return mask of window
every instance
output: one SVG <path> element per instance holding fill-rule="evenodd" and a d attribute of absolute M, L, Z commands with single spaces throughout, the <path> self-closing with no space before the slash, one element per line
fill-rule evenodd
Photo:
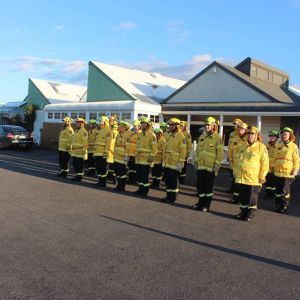
<path fill-rule="evenodd" d="M 54 115 L 54 119 L 61 119 L 61 116 L 60 112 L 55 112 Z"/>
<path fill-rule="evenodd" d="M 79 113 L 78 117 L 81 118 L 85 119 L 86 117 L 86 113 L 84 112 L 79 112 Z"/>
<path fill-rule="evenodd" d="M 73 119 L 77 119 L 77 112 L 71 112 L 71 118 Z"/>
<path fill-rule="evenodd" d="M 68 113 L 64 112 L 62 113 L 61 114 L 61 118 L 64 119 L 66 117 L 68 117 Z"/>
<path fill-rule="evenodd" d="M 97 113 L 93 112 L 91 113 L 89 113 L 89 120 L 96 120 L 97 118 Z"/>
<path fill-rule="evenodd" d="M 138 114 L 138 118 L 146 117 L 147 119 L 148 115 L 149 114 L 144 114 L 140 113 Z"/>
<path fill-rule="evenodd" d="M 53 119 L 53 113 L 52 112 L 48 112 L 48 119 Z"/>
<path fill-rule="evenodd" d="M 131 119 L 131 113 L 129 112 L 124 112 L 123 111 L 121 120 L 123 120 L 130 121 Z"/>
<path fill-rule="evenodd" d="M 155 123 L 159 123 L 159 116 L 157 115 L 150 115 L 150 121 Z"/>
<path fill-rule="evenodd" d="M 101 118 L 101 116 L 106 116 L 106 113 L 104 112 L 100 112 L 99 114 L 99 118 Z"/>

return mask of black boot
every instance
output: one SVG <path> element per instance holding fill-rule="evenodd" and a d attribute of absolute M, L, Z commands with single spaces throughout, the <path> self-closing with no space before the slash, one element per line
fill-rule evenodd
<path fill-rule="evenodd" d="M 95 184 L 99 187 L 106 187 L 106 177 L 103 177 L 99 176 L 98 178 L 98 182 Z"/>
<path fill-rule="evenodd" d="M 241 209 L 240 213 L 234 217 L 238 220 L 244 220 L 246 216 L 247 210 L 243 209 Z"/>
<path fill-rule="evenodd" d="M 134 195 L 141 195 L 143 191 L 143 186 L 141 185 L 139 185 L 138 191 L 137 189 L 134 193 L 133 191 Z"/>
<path fill-rule="evenodd" d="M 171 193 L 170 192 L 166 192 L 166 197 L 162 198 L 161 197 L 161 201 L 166 203 L 170 203 L 171 199 Z"/>
<path fill-rule="evenodd" d="M 246 221 L 251 221 L 253 219 L 255 210 L 253 209 L 247 209 L 245 215 L 246 216 L 242 219 Z"/>
<path fill-rule="evenodd" d="M 146 197 L 148 196 L 149 188 L 149 186 L 143 186 L 141 194 L 141 196 Z"/>
<path fill-rule="evenodd" d="M 211 203 L 212 201 L 212 196 L 208 196 L 208 198 L 206 195 L 204 202 L 203 209 L 202 207 L 201 211 L 208 212 L 209 212 Z"/>
<path fill-rule="evenodd" d="M 160 180 L 156 178 L 153 178 L 153 179 L 152 183 L 150 187 L 154 189 L 158 189 L 160 185 Z"/>
<path fill-rule="evenodd" d="M 75 181 L 81 181 L 82 180 L 82 176 L 81 175 L 77 175 L 70 180 Z"/>
<path fill-rule="evenodd" d="M 201 211 L 202 210 L 204 206 L 205 198 L 203 197 L 199 197 L 198 200 L 198 202 L 193 206 L 192 207 L 193 210 L 197 210 Z"/>

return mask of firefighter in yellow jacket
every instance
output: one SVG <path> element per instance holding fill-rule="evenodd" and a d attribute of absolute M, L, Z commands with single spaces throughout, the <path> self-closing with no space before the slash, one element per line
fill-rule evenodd
<path fill-rule="evenodd" d="M 188 132 L 187 127 L 187 122 L 185 121 L 181 121 L 180 124 L 180 129 L 181 133 L 185 136 L 187 149 L 186 150 L 186 158 L 184 164 L 184 166 L 179 176 L 179 182 L 180 184 L 184 184 L 184 183 L 186 176 L 187 163 L 187 159 L 190 155 L 190 152 L 192 148 L 192 138 L 190 133 Z"/>
<path fill-rule="evenodd" d="M 95 167 L 95 163 L 93 155 L 95 139 L 96 139 L 97 129 L 97 121 L 93 119 L 92 118 L 89 122 L 88 137 L 88 158 L 86 162 L 86 166 L 88 170 L 86 171 L 85 175 L 90 176 L 95 175 L 96 168 Z"/>
<path fill-rule="evenodd" d="M 234 118 L 233 122 L 234 128 L 234 130 L 230 133 L 228 143 L 228 148 L 229 150 L 232 145 L 233 140 L 235 140 L 239 135 L 239 131 L 238 126 L 243 123 L 244 123 L 241 119 L 237 118 Z M 233 193 L 234 185 L 233 171 L 231 167 L 230 170 L 230 175 L 231 185 L 228 191 L 228 192 Z M 229 158 L 228 156 L 228 160 L 229 162 Z"/>
<path fill-rule="evenodd" d="M 275 203 L 276 211 L 282 213 L 286 212 L 290 202 L 290 188 L 291 184 L 295 178 L 299 170 L 299 151 L 297 146 L 294 142 L 295 140 L 295 136 L 293 131 L 290 127 L 286 127 L 281 130 L 281 143 L 277 147 L 274 157 L 274 166 L 275 184 L 276 188 L 275 193 Z"/>
<path fill-rule="evenodd" d="M 132 127 L 128 133 L 127 144 L 128 142 L 128 154 L 129 158 L 128 163 L 128 183 L 132 184 L 136 184 L 137 179 L 136 178 L 136 166 L 135 162 L 136 146 L 139 134 L 141 133 L 140 126 L 140 121 L 138 120 L 134 120 L 133 125 Z"/>
<path fill-rule="evenodd" d="M 265 187 L 266 193 L 264 197 L 264 198 L 269 199 L 267 198 L 273 199 L 275 194 L 275 189 L 276 189 L 275 185 L 274 176 L 274 156 L 276 151 L 277 145 L 277 140 L 279 137 L 279 132 L 275 130 L 270 130 L 268 134 L 269 138 L 269 140 L 267 144 L 266 145 L 268 151 L 269 161 L 269 169 L 268 173 L 266 177 L 266 182 Z"/>
<path fill-rule="evenodd" d="M 126 182 L 127 174 L 127 165 L 128 161 L 127 146 L 127 141 L 129 126 L 130 128 L 129 123 L 125 121 L 120 121 L 118 127 L 118 133 L 116 137 L 114 148 L 114 169 L 116 176 L 117 184 L 115 188 L 116 191 L 125 191 Z"/>
<path fill-rule="evenodd" d="M 165 150 L 165 145 L 166 141 L 163 137 L 163 133 L 161 129 L 159 128 L 155 128 L 154 131 L 157 141 L 157 152 L 154 158 L 151 175 L 152 173 L 152 181 L 151 188 L 159 188 L 161 179 L 162 179 L 162 167 L 163 153 Z"/>
<path fill-rule="evenodd" d="M 135 195 L 140 195 L 146 197 L 148 194 L 150 185 L 149 180 L 150 167 L 154 159 L 154 157 L 157 151 L 157 142 L 156 137 L 152 130 L 151 130 L 149 118 L 144 117 L 140 119 L 141 127 L 141 132 L 138 137 L 136 148 L 135 160 L 137 171 L 137 182 L 139 187 L 137 191 L 135 191 Z"/>
<path fill-rule="evenodd" d="M 56 176 L 63 177 L 67 177 L 69 171 L 70 149 L 70 141 L 72 134 L 73 136 L 74 131 L 71 125 L 72 121 L 72 119 L 68 117 L 63 118 L 62 129 L 60 132 L 59 137 L 59 143 L 58 147 L 59 155 L 59 160 L 60 172 L 56 174 L 58 175 Z"/>
<path fill-rule="evenodd" d="M 114 162 L 113 158 L 114 154 L 114 150 L 115 140 L 118 133 L 118 123 L 116 115 L 111 115 L 111 116 L 109 119 L 109 125 L 111 130 L 112 136 L 111 144 L 110 147 L 107 159 L 108 167 L 107 175 L 107 179 L 108 181 L 112 181 L 115 185 L 116 181 L 116 177 L 114 169 Z"/>
<path fill-rule="evenodd" d="M 166 140 L 165 149 L 163 156 L 163 166 L 165 175 L 166 197 L 162 199 L 163 202 L 174 203 L 176 200 L 179 189 L 178 188 L 178 178 L 181 171 L 184 166 L 184 162 L 186 157 L 186 140 L 184 136 L 180 131 L 180 120 L 176 118 L 171 118 L 168 122 L 169 130 L 168 139 Z"/>
<path fill-rule="evenodd" d="M 193 209 L 200 210 L 205 212 L 210 210 L 210 206 L 213 198 L 213 188 L 214 180 L 218 173 L 221 163 L 224 158 L 224 151 L 223 142 L 220 136 L 217 131 L 217 127 L 218 123 L 216 119 L 212 117 L 208 117 L 205 121 L 205 131 L 199 138 L 196 149 L 195 158 L 195 165 L 197 168 L 197 180 L 198 202 L 197 204 L 193 206 Z"/>
<path fill-rule="evenodd" d="M 236 159 L 237 161 L 236 155 L 238 154 L 239 150 L 242 145 L 247 145 L 247 140 L 246 133 L 248 125 L 245 123 L 238 123 L 237 126 L 237 135 L 235 135 L 228 147 L 228 157 L 230 169 L 232 170 L 234 183 L 233 181 L 233 198 L 231 202 L 235 204 L 238 204 L 239 199 L 239 195 L 235 185 L 235 171 Z"/>
<path fill-rule="evenodd" d="M 247 129 L 247 144 L 244 144 L 240 147 L 236 156 L 235 169 L 235 180 L 237 189 L 239 194 L 240 213 L 235 217 L 240 220 L 249 221 L 253 218 L 255 210 L 257 209 L 258 195 L 265 180 L 265 178 L 269 169 L 269 162 L 268 153 L 266 147 L 262 142 L 260 133 L 257 127 L 252 126 Z"/>
<path fill-rule="evenodd" d="M 106 116 L 102 116 L 100 120 L 100 130 L 97 131 L 97 133 L 94 145 L 94 149 L 93 153 L 96 167 L 98 180 L 97 185 L 100 187 L 105 187 L 106 185 L 107 173 L 107 159 L 109 151 L 111 146 L 112 134 L 109 125 L 109 120 Z"/>
<path fill-rule="evenodd" d="M 73 135 L 72 134 L 71 145 L 71 156 L 73 160 L 73 166 L 75 173 L 75 177 L 71 180 L 77 181 L 81 181 L 84 174 L 84 161 L 87 160 L 88 154 L 87 155 L 88 143 L 88 133 L 84 127 L 86 121 L 82 118 L 77 118 L 76 121 L 76 129 Z"/>

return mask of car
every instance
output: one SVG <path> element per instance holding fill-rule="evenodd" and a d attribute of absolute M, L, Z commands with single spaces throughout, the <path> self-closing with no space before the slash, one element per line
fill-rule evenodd
<path fill-rule="evenodd" d="M 20 126 L 10 125 L 0 125 L 0 149 L 7 148 L 17 148 L 28 149 L 28 150 L 33 148 L 33 137 L 31 133 L 30 133 L 24 128 Z"/>

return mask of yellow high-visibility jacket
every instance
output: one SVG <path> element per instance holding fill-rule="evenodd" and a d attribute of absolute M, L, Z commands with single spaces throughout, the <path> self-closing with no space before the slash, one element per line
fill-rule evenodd
<path fill-rule="evenodd" d="M 58 150 L 61 151 L 69 152 L 70 150 L 70 145 L 71 147 L 70 141 L 71 143 L 71 137 L 74 133 L 74 132 L 73 128 L 69 125 L 61 130 L 59 136 L 59 141 Z"/>
<path fill-rule="evenodd" d="M 234 172 L 235 178 L 235 182 L 241 184 L 257 186 L 261 186 L 262 182 L 264 181 L 269 169 L 269 162 L 268 153 L 266 147 L 263 143 L 257 141 L 251 145 L 247 144 L 243 144 L 238 151 L 238 153 L 236 156 L 236 160 Z"/>
<path fill-rule="evenodd" d="M 88 139 L 88 133 L 83 126 L 79 129 L 75 130 L 74 134 L 72 135 L 71 144 L 71 156 L 74 157 L 82 158 L 85 160 L 87 159 Z"/>
<path fill-rule="evenodd" d="M 166 131 L 164 132 L 163 133 L 163 138 L 167 141 L 170 135 L 171 134 L 167 131 Z"/>
<path fill-rule="evenodd" d="M 237 157 L 236 156 L 239 151 L 239 150 L 243 145 L 247 147 L 248 143 L 245 135 L 242 139 L 239 135 L 235 135 L 232 140 L 230 145 L 228 147 L 228 156 L 229 164 L 230 168 L 234 171 L 235 166 L 235 162 L 237 159 Z"/>
<path fill-rule="evenodd" d="M 230 133 L 228 143 L 228 150 L 230 146 L 231 146 L 234 139 L 239 136 L 238 133 L 237 129 L 236 129 Z"/>
<path fill-rule="evenodd" d="M 154 157 L 153 164 L 162 164 L 163 158 L 163 152 L 165 151 L 165 147 L 166 141 L 162 136 L 157 142 L 157 152 Z"/>
<path fill-rule="evenodd" d="M 197 170 L 206 170 L 212 172 L 215 166 L 218 170 L 224 157 L 224 149 L 223 142 L 221 138 L 217 132 L 211 134 L 207 134 L 205 131 L 199 138 L 196 149 L 195 156 L 195 160 L 197 163 Z"/>
<path fill-rule="evenodd" d="M 186 156 L 186 140 L 184 136 L 181 132 L 177 132 L 175 133 L 169 134 L 168 140 L 166 140 L 165 149 L 164 153 L 163 154 L 163 167 L 169 168 L 172 169 L 177 170 L 178 163 L 179 164 L 183 164 L 185 160 Z"/>
<path fill-rule="evenodd" d="M 127 150 L 126 152 L 127 142 L 128 133 L 126 132 L 122 133 L 118 133 L 115 140 L 114 151 L 113 157 L 113 161 L 118 163 L 125 164 L 127 163 L 125 159 L 125 156 L 127 156 Z"/>
<path fill-rule="evenodd" d="M 118 133 L 118 130 L 113 128 L 112 130 L 111 128 L 111 136 L 112 136 L 109 150 L 107 160 L 108 163 L 113 163 L 114 161 L 114 149 L 116 137 Z"/>
<path fill-rule="evenodd" d="M 149 161 L 149 157 L 152 156 L 152 161 L 157 151 L 157 140 L 155 135 L 152 131 L 152 130 L 149 129 L 144 132 L 141 132 L 138 137 L 137 141 L 135 159 L 135 163 L 137 164 L 148 165 L 152 164 Z"/>
<path fill-rule="evenodd" d="M 186 156 L 187 158 L 190 154 L 191 148 L 192 150 L 192 139 L 191 135 L 188 131 L 184 130 L 186 131 L 182 131 L 182 134 L 185 136 L 186 140 L 187 149 L 186 150 Z"/>
<path fill-rule="evenodd" d="M 287 143 L 278 143 L 274 157 L 274 172 L 275 176 L 287 178 L 293 178 L 298 173 L 299 167 L 299 151 L 297 146 L 294 142 L 291 142 Z"/>
<path fill-rule="evenodd" d="M 94 156 L 108 156 L 109 151 L 111 146 L 112 137 L 112 133 L 110 128 L 108 127 L 104 127 L 97 131 L 96 139 L 94 145 L 93 157 Z"/>
<path fill-rule="evenodd" d="M 88 153 L 93 153 L 94 149 L 94 144 L 96 139 L 97 129 L 98 128 L 93 128 L 88 131 Z"/>
<path fill-rule="evenodd" d="M 129 130 L 127 139 L 128 149 L 128 155 L 134 157 L 136 153 L 136 148 L 138 137 L 141 133 L 140 129 L 139 131 L 130 131 Z"/>
<path fill-rule="evenodd" d="M 277 143 L 276 143 L 273 145 L 269 143 L 268 144 L 267 142 L 266 147 L 268 151 L 269 161 L 269 173 L 274 173 L 274 158 L 277 147 Z"/>

